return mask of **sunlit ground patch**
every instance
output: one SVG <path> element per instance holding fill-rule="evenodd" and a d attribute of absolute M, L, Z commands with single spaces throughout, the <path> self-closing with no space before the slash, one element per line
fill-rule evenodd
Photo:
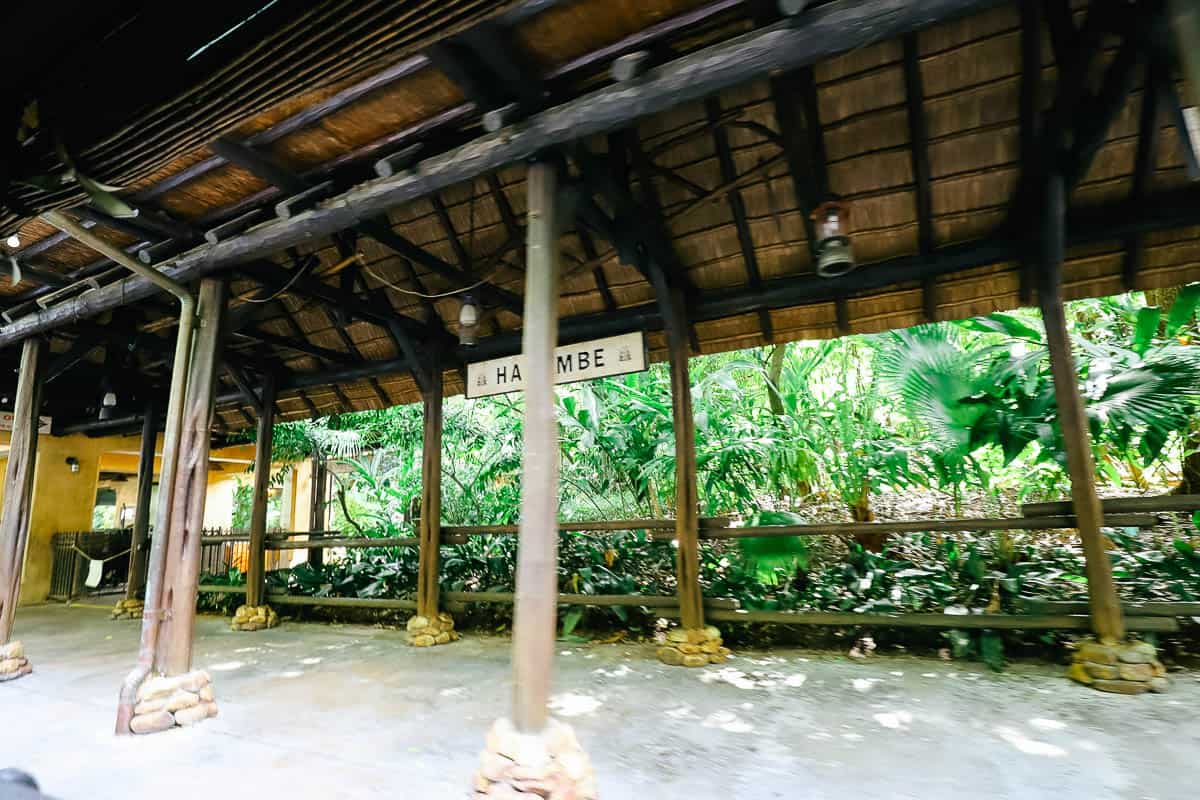
<path fill-rule="evenodd" d="M 574 693 L 563 693 L 551 697 L 548 704 L 551 711 L 563 717 L 573 717 L 591 714 L 598 710 L 603 704 L 601 700 L 593 696 Z"/>

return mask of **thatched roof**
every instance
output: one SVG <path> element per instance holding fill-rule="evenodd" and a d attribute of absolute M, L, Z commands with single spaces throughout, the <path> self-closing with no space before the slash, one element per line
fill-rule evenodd
<path fill-rule="evenodd" d="M 965 3 L 992 8 L 870 44 L 787 73 L 762 77 L 639 119 L 625 131 L 587 138 L 580 144 L 630 191 L 637 215 L 666 236 L 687 291 L 697 352 L 711 353 L 778 342 L 907 327 L 932 319 L 965 318 L 1028 303 L 1033 280 L 1020 266 L 1037 229 L 1030 195 L 1038 125 L 1054 125 L 1062 76 L 1053 39 L 1068 33 L 1080 52 L 1092 36 L 1099 49 L 1081 77 L 1071 120 L 1105 118 L 1106 89 L 1119 88 L 1108 125 L 1071 196 L 1066 296 L 1074 298 L 1180 284 L 1200 278 L 1199 217 L 1170 100 L 1178 94 L 1170 64 L 1133 31 L 1143 3 L 1090 17 L 1086 4 L 1048 4 L 1045 24 L 1023 29 L 1020 3 Z M 123 137 L 110 137 L 86 150 L 100 180 L 119 183 L 144 216 L 97 227 L 106 239 L 125 247 L 151 242 L 165 256 L 197 246 L 194 236 L 255 207 L 271 208 L 301 185 L 333 180 L 328 197 L 372 177 L 375 160 L 417 142 L 422 160 L 482 136 L 483 113 L 511 101 L 529 115 L 609 87 L 612 58 L 637 48 L 661 64 L 755 31 L 770 22 L 775 4 L 708 0 L 580 0 L 490 4 L 460 3 L 324 3 L 294 23 L 313 47 L 278 65 L 254 67 L 261 93 L 223 73 L 225 91 L 202 94 L 203 109 L 146 111 Z M 492 286 L 476 290 L 488 312 L 479 353 L 488 353 L 488 336 L 511 343 L 522 325 L 524 164 L 515 163 L 391 208 L 387 227 L 425 255 L 381 242 L 362 228 L 335 241 L 325 236 L 268 254 L 277 269 L 245 264 L 235 270 L 231 362 L 247 372 L 282 370 L 280 409 L 286 419 L 416 401 L 420 395 L 380 314 L 392 314 L 455 335 L 462 286 L 481 279 Z M 559 309 L 564 320 L 648 329 L 652 359 L 665 358 L 653 287 L 641 268 L 621 262 L 610 243 L 583 223 L 563 236 L 566 275 Z M 109 351 L 140 331 L 131 369 L 145 386 L 163 386 L 171 307 L 159 296 L 87 324 L 58 328 L 53 349 L 68 352 L 81 337 L 112 336 Z M 830 193 L 851 204 L 857 271 L 845 279 L 816 279 L 804 212 Z M 21 262 L 52 275 L 80 275 L 96 254 L 28 218 L 20 223 Z M 371 306 L 368 315 L 286 282 L 310 255 L 319 260 L 314 278 Z M 281 189 L 234 158 L 244 144 L 298 183 Z M 225 426 L 242 428 L 250 419 L 229 378 L 217 413 Z M 610 218 L 623 213 L 585 178 L 576 154 L 567 153 L 567 172 Z M 364 362 L 389 363 L 377 377 L 322 383 L 311 376 L 361 368 Z M 48 289 L 28 280 L 0 291 L 10 306 Z M 98 367 L 85 363 L 60 377 L 63 385 L 94 385 Z M 1155 75 L 1155 115 L 1143 115 L 1146 75 Z M 835 0 L 805 14 L 836 13 L 856 0 Z M 31 191 L 23 199 L 40 207 L 64 197 Z M 459 369 L 446 370 L 446 392 L 462 391 Z M 95 348 L 85 358 L 99 364 L 106 352 Z M 504 61 L 523 78 L 506 81 Z M 362 285 L 342 279 L 358 269 Z M 163 244 L 168 224 L 180 235 Z M 84 412 L 79 399 L 62 413 Z"/>

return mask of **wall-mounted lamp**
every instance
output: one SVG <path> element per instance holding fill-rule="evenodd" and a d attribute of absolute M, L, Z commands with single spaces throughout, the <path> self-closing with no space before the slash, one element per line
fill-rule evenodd
<path fill-rule="evenodd" d="M 117 395 L 110 389 L 103 394 L 101 406 L 98 417 L 100 421 L 112 419 L 117 402 Z"/>
<path fill-rule="evenodd" d="M 80 464 L 77 458 L 73 456 L 69 456 L 64 460 L 71 473 L 79 473 L 80 469 Z"/>

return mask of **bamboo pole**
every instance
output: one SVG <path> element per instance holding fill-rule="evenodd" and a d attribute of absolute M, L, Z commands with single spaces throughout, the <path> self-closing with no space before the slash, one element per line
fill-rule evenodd
<path fill-rule="evenodd" d="M 560 271 L 556 199 L 557 177 L 555 165 L 540 162 L 530 165 L 527 176 L 528 206 L 527 239 L 527 263 L 523 341 L 526 374 L 522 492 L 513 640 L 514 696 L 514 723 L 521 732 L 538 733 L 545 727 L 552 675 L 557 618 L 558 437 L 554 391 Z"/>
<path fill-rule="evenodd" d="M 441 461 L 443 422 L 443 390 L 441 373 L 436 364 L 430 369 L 426 389 L 423 394 L 424 416 L 422 451 L 421 513 L 419 521 L 418 615 L 432 619 L 439 612 L 439 573 L 441 534 Z"/>
<path fill-rule="evenodd" d="M 152 400 L 146 404 L 139 455 L 134 523 L 132 533 L 125 599 L 134 600 L 142 596 L 145 590 L 147 558 L 147 546 L 150 530 L 150 505 L 152 496 L 157 438 L 157 404 Z"/>
<path fill-rule="evenodd" d="M 1092 625 L 1096 635 L 1102 642 L 1112 642 L 1125 638 L 1125 629 L 1104 538 L 1100 530 L 1104 517 L 1094 480 L 1095 467 L 1090 445 L 1087 420 L 1078 385 L 1078 375 L 1072 354 L 1062 295 L 1062 268 L 1065 238 L 1065 182 L 1062 173 L 1054 172 L 1047 177 L 1041 246 L 1038 299 L 1046 331 L 1059 420 L 1067 456 L 1073 503 L 1085 557 Z"/>
<path fill-rule="evenodd" d="M 703 627 L 705 623 L 701 588 L 699 580 L 699 514 L 694 420 L 691 395 L 688 343 L 682 293 L 672 291 L 673 297 L 669 305 L 670 318 L 664 320 L 667 336 L 671 382 L 674 440 L 676 460 L 676 575 L 682 626 L 690 629 Z"/>
<path fill-rule="evenodd" d="M 268 372 L 264 376 L 261 392 L 261 412 L 258 420 L 256 441 L 252 503 L 250 526 L 249 554 L 246 583 L 248 588 L 246 605 L 262 606 L 265 590 L 265 552 L 268 504 L 275 409 L 276 382 L 274 376 Z"/>
<path fill-rule="evenodd" d="M 187 388 L 172 509 L 166 533 L 166 566 L 163 585 L 163 606 L 168 613 L 161 626 L 160 639 L 155 658 L 155 669 L 166 674 L 180 674 L 191 669 L 192 639 L 200 561 L 200 549 L 207 480 L 210 433 L 215 385 L 221 342 L 221 330 L 227 290 L 227 278 L 205 278 L 201 283 L 198 301 L 198 326 L 193 347 L 191 376 Z"/>
<path fill-rule="evenodd" d="M 24 340 L 21 355 L 8 461 L 5 474 L 3 504 L 0 510 L 0 644 L 7 644 L 11 637 L 16 606 L 19 600 L 22 569 L 28 536 L 37 451 L 39 413 L 45 369 L 46 343 L 39 336 Z"/>

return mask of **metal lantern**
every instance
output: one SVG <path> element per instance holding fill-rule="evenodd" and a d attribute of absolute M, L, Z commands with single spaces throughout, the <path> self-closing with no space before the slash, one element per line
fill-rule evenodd
<path fill-rule="evenodd" d="M 814 222 L 817 242 L 816 249 L 816 271 L 819 276 L 827 278 L 839 277 L 853 271 L 857 266 L 853 255 L 849 234 L 849 208 L 846 204 L 833 200 L 824 203 L 813 211 L 812 218 Z"/>
<path fill-rule="evenodd" d="M 464 295 L 459 314 L 459 341 L 462 346 L 474 346 L 477 342 L 477 334 L 479 319 L 479 312 L 478 307 L 471 295 Z"/>

